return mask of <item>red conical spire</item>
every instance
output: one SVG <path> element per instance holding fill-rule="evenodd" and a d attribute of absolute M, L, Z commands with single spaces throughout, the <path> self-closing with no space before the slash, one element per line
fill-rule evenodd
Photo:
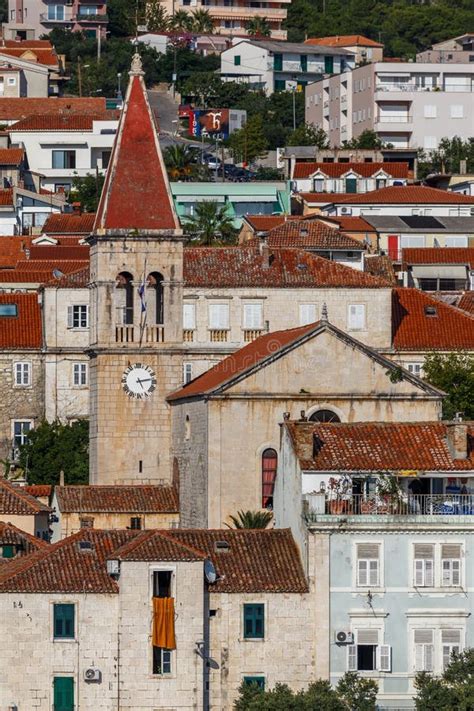
<path fill-rule="evenodd" d="M 175 210 L 154 120 L 147 96 L 140 56 L 135 54 L 132 61 L 129 85 L 97 214 L 94 229 L 94 233 L 114 232 L 118 230 L 156 232 L 176 232 L 177 236 L 181 234 L 179 222 Z"/>

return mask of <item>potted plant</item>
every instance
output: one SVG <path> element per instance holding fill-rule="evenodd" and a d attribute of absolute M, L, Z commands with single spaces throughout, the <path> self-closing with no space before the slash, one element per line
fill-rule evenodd
<path fill-rule="evenodd" d="M 377 498 L 381 501 L 377 508 L 378 513 L 396 513 L 400 511 L 401 504 L 403 500 L 403 492 L 396 476 L 380 473 L 377 481 L 376 490 Z"/>

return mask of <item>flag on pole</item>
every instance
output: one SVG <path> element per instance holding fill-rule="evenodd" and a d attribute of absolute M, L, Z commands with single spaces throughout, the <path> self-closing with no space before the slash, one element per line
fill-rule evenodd
<path fill-rule="evenodd" d="M 146 312 L 147 308 L 146 301 L 146 284 L 145 275 L 143 275 L 142 281 L 139 286 L 138 290 L 139 298 L 140 296 L 141 308 L 141 313 Z"/>

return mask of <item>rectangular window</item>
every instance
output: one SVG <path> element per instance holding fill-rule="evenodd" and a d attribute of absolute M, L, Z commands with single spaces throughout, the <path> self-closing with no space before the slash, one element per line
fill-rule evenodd
<path fill-rule="evenodd" d="M 23 420 L 19 421 L 13 421 L 13 441 L 14 447 L 20 447 L 26 443 L 29 431 L 33 428 L 33 422 L 30 420 Z"/>
<path fill-rule="evenodd" d="M 408 371 L 418 377 L 422 377 L 422 372 L 423 364 L 421 363 L 408 363 L 406 367 L 407 367 Z"/>
<path fill-rule="evenodd" d="M 379 584 L 379 560 L 380 548 L 378 544 L 366 543 L 357 544 L 357 587 L 377 587 Z"/>
<path fill-rule="evenodd" d="M 75 635 L 75 608 L 74 604 L 54 604 L 54 639 L 74 639 Z"/>
<path fill-rule="evenodd" d="M 281 54 L 274 54 L 273 63 L 273 67 L 275 71 L 282 71 L 283 67 L 283 55 Z"/>
<path fill-rule="evenodd" d="M 464 248 L 468 247 L 468 239 L 466 235 L 462 235 L 458 236 L 445 236 L 445 247 L 457 247 Z"/>
<path fill-rule="evenodd" d="M 189 383 L 192 379 L 192 363 L 190 362 L 187 362 L 183 363 L 183 383 L 185 384 Z"/>
<path fill-rule="evenodd" d="M 14 557 L 14 546 L 12 545 L 4 544 L 2 547 L 2 555 L 1 557 L 5 559 L 10 559 Z"/>
<path fill-rule="evenodd" d="M 235 55 L 234 58 L 234 65 L 236 66 L 240 66 L 241 64 L 241 56 L 239 55 Z"/>
<path fill-rule="evenodd" d="M 21 386 L 26 387 L 31 385 L 31 363 L 27 362 L 18 362 L 14 364 L 14 378 L 16 386 Z"/>
<path fill-rule="evenodd" d="M 17 304 L 0 304 L 0 317 L 17 317 L 18 313 L 18 311 Z"/>
<path fill-rule="evenodd" d="M 244 633 L 244 639 L 264 639 L 264 604 L 243 604 L 243 611 Z"/>
<path fill-rule="evenodd" d="M 348 330 L 363 330 L 365 327 L 365 323 L 366 317 L 365 310 L 366 308 L 364 304 L 351 304 L 348 308 Z"/>
<path fill-rule="evenodd" d="M 87 377 L 88 363 L 73 363 L 73 380 L 74 386 L 83 386 L 87 385 Z"/>
<path fill-rule="evenodd" d="M 410 248 L 425 247 L 425 235 L 401 235 L 401 245 L 402 249 L 405 248 Z"/>
<path fill-rule="evenodd" d="M 172 665 L 171 661 L 172 655 L 172 651 L 153 646 L 153 674 L 163 675 L 171 673 L 172 669 Z"/>
<path fill-rule="evenodd" d="M 74 677 L 54 677 L 53 683 L 54 711 L 74 711 Z"/>
<path fill-rule="evenodd" d="M 415 671 L 419 672 L 420 671 L 432 672 L 433 670 L 434 647 L 433 642 L 433 630 L 427 629 L 418 629 L 414 631 L 414 653 Z"/>
<path fill-rule="evenodd" d="M 88 328 L 88 305 L 73 305 L 68 307 L 68 328 Z"/>
<path fill-rule="evenodd" d="M 424 544 L 414 544 L 414 587 L 434 587 L 434 544 Z"/>
<path fill-rule="evenodd" d="M 437 107 L 434 105 L 425 105 L 424 108 L 424 118 L 436 118 L 437 116 Z"/>
<path fill-rule="evenodd" d="M 48 5 L 48 20 L 64 21 L 65 17 L 65 5 Z"/>
<path fill-rule="evenodd" d="M 229 329 L 229 304 L 225 303 L 210 303 L 209 306 L 209 329 Z"/>
<path fill-rule="evenodd" d="M 164 598 L 171 597 L 172 579 L 172 571 L 153 571 L 153 597 Z"/>
<path fill-rule="evenodd" d="M 382 670 L 382 662 L 384 666 L 384 670 L 388 670 L 391 662 L 391 649 L 386 645 L 378 646 L 379 631 L 376 629 L 357 630 L 356 637 L 357 644 L 348 646 L 348 671 L 374 671 L 378 669 Z"/>
<path fill-rule="evenodd" d="M 264 690 L 265 688 L 265 677 L 261 676 L 244 676 L 243 679 L 243 683 L 250 686 L 253 685 L 257 685 L 260 689 Z"/>
<path fill-rule="evenodd" d="M 461 584 L 461 544 L 442 544 L 441 549 L 441 583 L 443 587 L 459 587 Z"/>
<path fill-rule="evenodd" d="M 330 74 L 334 73 L 334 58 L 331 56 L 325 56 L 324 59 L 324 72 L 328 74 Z"/>
<path fill-rule="evenodd" d="M 424 136 L 424 143 L 423 147 L 426 149 L 431 150 L 436 149 L 437 145 L 437 140 L 435 136 L 431 136 L 427 135 L 429 136 Z"/>
<path fill-rule="evenodd" d="M 464 116 L 464 109 L 463 105 L 452 105 L 451 103 L 450 108 L 450 117 L 453 118 L 463 118 Z"/>
<path fill-rule="evenodd" d="M 461 630 L 443 630 L 441 631 L 442 653 L 442 659 L 443 671 L 447 668 L 454 655 L 458 655 L 461 650 Z"/>
<path fill-rule="evenodd" d="M 72 150 L 52 150 L 52 169 L 76 169 L 76 151 Z"/>
<path fill-rule="evenodd" d="M 299 304 L 299 326 L 307 325 L 313 323 L 317 320 L 316 308 L 316 304 Z"/>
<path fill-rule="evenodd" d="M 303 72 L 307 72 L 308 70 L 308 60 L 307 55 L 301 55 L 300 57 L 300 61 L 301 71 Z"/>
<path fill-rule="evenodd" d="M 258 330 L 262 328 L 263 322 L 263 308 L 261 303 L 249 303 L 243 305 L 243 328 L 247 330 Z"/>
<path fill-rule="evenodd" d="M 194 330 L 196 327 L 196 307 L 194 303 L 183 303 L 183 330 Z"/>

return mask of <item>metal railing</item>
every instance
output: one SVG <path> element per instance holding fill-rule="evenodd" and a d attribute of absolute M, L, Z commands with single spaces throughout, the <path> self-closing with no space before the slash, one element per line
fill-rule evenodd
<path fill-rule="evenodd" d="M 412 123 L 412 116 L 408 115 L 394 116 L 390 116 L 378 115 L 376 118 L 376 122 L 381 123 Z"/>
<path fill-rule="evenodd" d="M 466 85 L 460 85 L 453 83 L 448 83 L 438 86 L 429 86 L 431 87 L 422 86 L 412 83 L 396 83 L 392 84 L 376 84 L 375 89 L 376 92 L 453 92 L 472 93 L 474 90 L 474 86 L 465 84 Z"/>
<path fill-rule="evenodd" d="M 418 515 L 440 516 L 445 515 L 474 515 L 474 495 L 466 494 L 445 494 L 413 495 L 409 494 L 401 498 L 377 497 L 367 497 L 363 495 L 353 495 L 338 499 L 325 499 L 325 513 L 333 515 L 397 515 L 401 516 Z M 310 507 L 309 514 L 316 514 Z"/>

